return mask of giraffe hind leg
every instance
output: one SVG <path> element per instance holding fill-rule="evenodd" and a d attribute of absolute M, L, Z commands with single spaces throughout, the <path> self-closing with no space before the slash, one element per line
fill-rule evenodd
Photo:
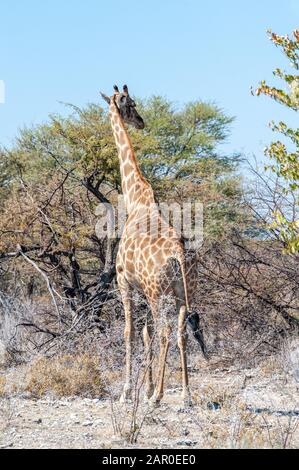
<path fill-rule="evenodd" d="M 143 329 L 143 338 L 145 350 L 145 368 L 146 366 L 145 375 L 145 401 L 147 401 L 152 397 L 154 390 L 153 380 L 152 367 L 153 358 L 152 349 L 153 333 L 152 322 L 149 320 L 147 320 Z"/>
<path fill-rule="evenodd" d="M 178 331 L 177 336 L 178 346 L 180 350 L 181 361 L 182 375 L 182 397 L 184 402 L 184 406 L 192 406 L 192 401 L 190 392 L 189 387 L 188 373 L 187 364 L 187 358 L 186 345 L 187 341 L 186 334 L 186 325 L 187 309 L 185 305 L 181 305 L 179 310 L 178 321 Z"/>

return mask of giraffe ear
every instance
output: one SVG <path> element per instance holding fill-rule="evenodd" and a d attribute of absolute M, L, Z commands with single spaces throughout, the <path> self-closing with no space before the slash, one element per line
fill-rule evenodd
<path fill-rule="evenodd" d="M 101 92 L 100 93 L 101 95 L 104 100 L 109 104 L 110 104 L 110 98 L 106 95 Z"/>
<path fill-rule="evenodd" d="M 124 85 L 123 88 L 123 92 L 125 95 L 129 95 L 129 93 L 127 85 Z"/>

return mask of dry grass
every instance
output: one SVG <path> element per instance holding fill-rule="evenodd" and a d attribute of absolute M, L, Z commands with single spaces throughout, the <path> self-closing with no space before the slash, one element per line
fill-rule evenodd
<path fill-rule="evenodd" d="M 201 388 L 200 392 L 194 393 L 194 397 L 199 410 L 192 416 L 192 422 L 198 426 L 198 430 L 202 432 L 200 445 L 205 448 L 292 448 L 298 444 L 298 420 L 296 417 L 280 416 L 267 412 L 255 413 L 248 409 L 240 388 L 240 384 L 222 386 L 212 383 Z"/>
<path fill-rule="evenodd" d="M 124 448 L 128 446 L 163 448 L 184 445 L 201 448 L 299 448 L 298 416 L 290 413 L 298 408 L 298 398 L 294 376 L 285 373 L 286 365 L 283 355 L 270 357 L 254 369 L 221 369 L 208 366 L 192 370 L 190 380 L 194 406 L 191 410 L 183 410 L 180 394 L 181 375 L 174 362 L 170 362 L 168 369 L 169 380 L 166 393 L 160 407 L 154 410 L 142 401 L 142 394 L 134 394 L 132 402 L 124 405 L 118 402 L 123 382 L 122 371 L 104 363 L 101 356 L 80 353 L 77 357 L 70 354 L 63 354 L 53 359 L 39 358 L 32 363 L 14 368 L 3 387 L 11 398 L 0 399 L 0 429 L 8 430 L 17 423 L 23 430 L 22 444 L 16 442 L 16 446 L 35 446 L 54 443 L 58 447 L 63 443 L 70 447 L 79 444 L 74 440 L 79 435 L 83 436 L 80 442 L 81 447 L 96 446 L 101 442 L 109 449 L 115 445 Z M 63 400 L 66 396 L 92 397 L 104 395 L 107 399 L 100 403 L 92 400 Z M 92 421 L 94 441 L 84 440 L 85 421 Z M 37 416 L 58 427 L 54 434 L 52 427 L 33 427 Z M 30 395 L 25 398 L 19 393 L 26 390 L 36 397 L 50 395 L 49 400 L 30 400 Z M 52 396 L 62 398 L 63 406 L 52 406 Z M 11 397 L 9 386 L 17 382 L 22 384 Z M 76 419 L 76 428 L 69 439 L 70 425 Z M 31 437 L 25 437 L 29 425 L 32 432 Z M 136 373 L 142 365 L 141 359 L 136 365 Z M 193 361 L 196 366 L 200 358 L 199 354 Z M 12 441 L 8 432 L 5 442 Z M 139 383 L 135 373 L 134 380 Z M 284 414 L 278 410 L 286 410 Z"/>
<path fill-rule="evenodd" d="M 33 361 L 27 373 L 27 378 L 25 387 L 25 391 L 29 392 L 36 397 L 40 397 L 49 394 L 59 397 L 75 396 L 96 397 L 104 396 L 106 392 L 103 379 L 100 372 L 98 358 L 86 354 L 82 354 L 77 356 L 68 355 L 64 355 L 53 358 L 48 358 L 42 357 Z"/>
<path fill-rule="evenodd" d="M 203 387 L 199 390 L 195 390 L 193 395 L 193 399 L 198 406 L 204 407 L 210 409 L 218 408 L 225 409 L 229 409 L 234 403 L 238 394 L 239 390 L 232 387 L 225 387 L 218 385 L 212 384 L 214 385 L 207 385 Z"/>
<path fill-rule="evenodd" d="M 0 375 L 0 398 L 4 398 L 6 395 L 6 385 L 7 381 L 5 377 Z"/>
<path fill-rule="evenodd" d="M 6 431 L 10 428 L 12 421 L 15 416 L 15 410 L 11 403 L 10 399 L 1 397 L 0 402 L 0 445 L 2 440 L 4 436 L 5 431 Z"/>
<path fill-rule="evenodd" d="M 291 448 L 295 445 L 297 426 L 297 418 L 279 417 L 263 414 L 259 415 L 251 413 L 240 407 L 235 403 L 236 406 L 225 410 L 221 410 L 214 419 L 206 419 L 204 447 L 219 448 Z"/>

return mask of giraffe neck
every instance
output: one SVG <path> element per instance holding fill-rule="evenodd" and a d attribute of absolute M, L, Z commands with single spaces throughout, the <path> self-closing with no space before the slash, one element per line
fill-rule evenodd
<path fill-rule="evenodd" d="M 154 203 L 154 198 L 153 191 L 149 183 L 145 179 L 141 173 L 138 163 L 135 156 L 131 141 L 117 107 L 113 100 L 111 100 L 110 109 L 110 116 L 111 124 L 118 152 L 120 167 L 122 190 L 126 209 L 129 213 L 139 202 L 146 205 L 149 204 Z"/>

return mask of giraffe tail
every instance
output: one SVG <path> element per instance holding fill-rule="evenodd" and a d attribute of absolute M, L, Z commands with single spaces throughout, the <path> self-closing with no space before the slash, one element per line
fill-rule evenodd
<path fill-rule="evenodd" d="M 192 312 L 188 314 L 187 321 L 189 326 L 191 327 L 193 334 L 194 337 L 199 344 L 201 348 L 203 355 L 207 361 L 209 358 L 205 343 L 202 329 L 200 325 L 200 318 L 198 313 L 196 312 Z"/>
<path fill-rule="evenodd" d="M 203 335 L 202 329 L 200 325 L 200 318 L 198 312 L 192 312 L 190 309 L 187 284 L 186 268 L 184 255 L 180 253 L 176 258 L 180 265 L 183 282 L 184 288 L 185 298 L 187 313 L 187 324 L 192 328 L 193 335 L 196 340 L 200 345 L 203 354 L 206 360 L 208 360 L 208 355 Z"/>

